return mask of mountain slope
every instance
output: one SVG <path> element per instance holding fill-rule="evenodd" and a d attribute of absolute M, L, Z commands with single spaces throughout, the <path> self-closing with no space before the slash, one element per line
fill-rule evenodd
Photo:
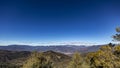
<path fill-rule="evenodd" d="M 27 58 L 28 60 L 30 56 L 31 57 L 32 52 L 26 51 L 12 51 L 4 50 L 0 50 L 0 66 L 5 66 L 9 68 L 15 68 L 13 67 L 17 68 L 15 67 L 19 68 L 23 66 L 22 65 L 27 61 Z M 66 66 L 67 65 L 63 63 L 65 63 L 70 61 L 71 59 L 71 57 L 61 53 L 52 51 L 45 51 L 47 52 L 42 52 L 43 55 L 49 57 L 50 57 L 50 58 L 54 64 L 55 67 L 56 65 L 56 68 L 59 64 L 64 64 L 62 65 L 59 66 L 64 66 L 62 68 Z"/>
<path fill-rule="evenodd" d="M 56 52 L 60 52 L 66 54 L 71 54 L 77 51 L 83 53 L 97 51 L 101 46 L 98 45 L 94 46 L 82 46 L 68 45 L 64 45 L 60 46 L 62 45 L 54 46 L 35 46 L 21 45 L 11 45 L 7 46 L 0 46 L 0 49 L 4 50 L 15 51 L 36 51 L 43 52 L 51 50 Z"/>

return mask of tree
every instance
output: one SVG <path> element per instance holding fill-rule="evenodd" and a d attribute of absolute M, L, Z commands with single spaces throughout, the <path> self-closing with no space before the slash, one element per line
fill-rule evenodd
<path fill-rule="evenodd" d="M 73 57 L 71 62 L 69 63 L 68 68 L 89 68 L 88 64 L 85 62 L 79 53 L 75 53 Z"/>
<path fill-rule="evenodd" d="M 110 45 L 104 45 L 106 46 L 101 46 L 101 47 L 98 51 L 87 54 L 87 60 L 89 63 L 91 67 L 92 68 L 120 68 L 120 61 L 119 57 L 116 57 L 120 54 L 118 54 L 120 50 L 119 51 L 120 47 L 115 47 L 115 48 L 114 52 L 112 48 Z M 117 51 L 117 52 L 116 53 L 116 51 Z M 114 54 L 115 54 L 115 55 L 114 56 Z"/>
<path fill-rule="evenodd" d="M 23 68 L 53 68 L 52 65 L 52 61 L 51 63 L 50 58 L 45 56 L 41 53 L 34 52 L 31 56 L 23 66 Z"/>
<path fill-rule="evenodd" d="M 120 41 L 120 27 L 117 27 L 116 30 L 117 34 L 113 35 L 114 42 L 115 41 Z"/>

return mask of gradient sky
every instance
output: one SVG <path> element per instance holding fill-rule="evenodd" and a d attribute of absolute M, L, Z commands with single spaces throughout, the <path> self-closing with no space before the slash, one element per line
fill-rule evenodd
<path fill-rule="evenodd" d="M 112 39 L 111 36 L 116 33 L 114 29 L 118 26 L 120 26 L 120 1 L 118 0 L 0 0 L 0 45 L 17 44 L 30 44 L 34 45 L 45 44 L 89 44 L 103 44 L 111 42 Z"/>

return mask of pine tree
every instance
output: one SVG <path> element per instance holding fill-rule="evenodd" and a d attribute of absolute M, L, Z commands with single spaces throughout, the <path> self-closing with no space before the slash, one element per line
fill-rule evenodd
<path fill-rule="evenodd" d="M 117 27 L 116 30 L 117 34 L 113 35 L 114 42 L 115 41 L 120 41 L 120 27 Z"/>

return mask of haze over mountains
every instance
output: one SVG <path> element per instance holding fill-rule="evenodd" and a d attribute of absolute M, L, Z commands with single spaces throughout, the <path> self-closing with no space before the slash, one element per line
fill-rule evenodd
<path fill-rule="evenodd" d="M 69 54 L 73 53 L 77 51 L 83 53 L 97 51 L 101 46 L 100 45 L 90 46 L 82 46 L 68 45 L 64 45 L 60 46 L 62 45 L 52 46 L 36 46 L 22 45 L 9 45 L 7 46 L 0 46 L 0 49 L 3 50 L 16 51 L 36 51 L 43 52 L 51 50 L 57 52 L 66 53 L 64 54 Z"/>

